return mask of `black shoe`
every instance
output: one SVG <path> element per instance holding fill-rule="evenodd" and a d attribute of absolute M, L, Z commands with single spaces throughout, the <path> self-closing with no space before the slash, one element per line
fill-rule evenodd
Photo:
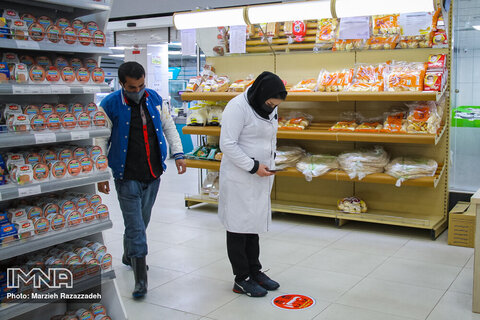
<path fill-rule="evenodd" d="M 264 296 L 269 292 L 252 279 L 248 279 L 248 280 L 237 281 L 234 283 L 233 292 L 241 294 L 246 294 L 247 296 L 254 297 L 262 297 Z"/>
<path fill-rule="evenodd" d="M 138 299 L 142 298 L 146 295 L 147 291 L 148 282 L 147 281 L 147 274 L 146 257 L 139 258 L 135 257 L 130 259 L 132 266 L 134 272 L 135 286 L 134 290 L 132 294 L 134 299 Z"/>
<path fill-rule="evenodd" d="M 129 258 L 128 259 L 125 253 L 123 253 L 122 259 L 122 263 L 127 266 L 131 266 L 131 262 Z M 149 267 L 147 264 L 147 271 L 149 271 Z"/>
<path fill-rule="evenodd" d="M 274 290 L 278 289 L 280 286 L 281 285 L 277 282 L 269 278 L 265 273 L 261 272 L 260 272 L 254 276 L 253 277 L 254 280 L 261 286 L 267 290 L 271 291 Z"/>

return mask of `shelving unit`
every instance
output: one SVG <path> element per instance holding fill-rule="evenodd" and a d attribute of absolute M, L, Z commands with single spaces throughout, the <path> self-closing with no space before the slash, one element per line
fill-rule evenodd
<path fill-rule="evenodd" d="M 277 130 L 277 145 L 297 145 L 313 154 L 340 154 L 340 152 L 382 145 L 393 160 L 396 156 L 433 158 L 440 166 L 434 176 L 404 181 L 400 187 L 395 187 L 395 179 L 385 174 L 372 174 L 361 180 L 351 179 L 342 170 L 336 170 L 307 182 L 295 168 L 277 173 L 271 196 L 273 211 L 335 218 L 338 227 L 351 220 L 418 228 L 430 231 L 432 239 L 436 239 L 446 228 L 448 210 L 449 120 L 450 112 L 449 93 L 449 80 L 443 92 L 323 92 L 303 93 L 289 92 L 286 101 L 279 106 L 279 114 L 300 111 L 312 114 L 314 121 L 305 131 Z M 257 75 L 264 71 L 274 72 L 291 86 L 304 79 L 317 78 L 320 70 L 335 71 L 353 67 L 359 63 L 375 64 L 392 60 L 412 62 L 425 62 L 431 54 L 448 54 L 448 68 L 450 68 L 451 49 L 438 48 L 347 51 L 329 51 L 313 52 L 312 37 L 315 33 L 315 24 L 308 23 L 307 43 L 287 45 L 283 39 L 274 39 L 271 48 L 254 37 L 247 41 L 247 54 L 218 57 L 207 57 L 206 63 L 214 66 L 217 74 L 229 76 L 231 80 L 246 79 L 250 74 Z M 357 112 L 366 117 L 379 117 L 394 107 L 403 106 L 417 101 L 433 101 L 445 104 L 441 127 L 436 134 L 405 134 L 342 132 L 334 132 L 327 130 L 346 112 Z M 356 215 L 337 212 L 336 207 L 337 200 L 354 195 L 366 201 L 369 213 Z M 201 100 L 218 101 L 228 101 L 242 93 L 235 92 L 184 92 L 181 97 L 185 101 Z M 219 137 L 220 127 L 187 127 L 182 128 L 184 134 L 201 135 Z M 187 160 L 187 166 L 200 169 L 219 170 L 219 162 Z M 186 206 L 204 203 L 214 204 L 218 202 L 203 195 L 185 195 Z M 451 16 L 445 18 L 451 29 Z"/>
<path fill-rule="evenodd" d="M 112 91 L 108 85 L 86 84 L 27 84 L 5 83 L 0 85 L 0 103 L 76 103 L 87 104 L 94 101 L 94 93 L 108 93 Z M 78 18 L 86 22 L 95 21 L 101 30 L 105 30 L 113 0 L 98 1 L 86 0 L 0 0 L 0 4 L 5 8 L 10 8 L 23 13 L 28 12 L 36 16 L 47 15 L 54 19 L 64 17 L 71 21 Z M 38 250 L 45 249 L 69 241 L 82 238 L 97 242 L 105 243 L 102 232 L 112 227 L 112 220 L 106 219 L 86 222 L 79 226 L 67 228 L 57 231 L 50 231 L 42 235 L 36 235 L 31 238 L 6 243 L 0 246 L 0 260 L 6 260 L 21 255 L 32 254 Z M 74 191 L 86 193 L 96 193 L 96 183 L 109 180 L 112 174 L 108 170 L 71 178 L 46 181 L 42 183 L 24 185 L 8 184 L 0 187 L 0 205 L 7 208 L 11 203 L 6 201 L 58 191 Z M 93 128 L 86 130 L 62 131 L 58 132 L 0 133 L 0 153 L 14 147 L 21 147 L 29 150 L 33 147 L 50 145 L 61 142 L 74 142 L 79 145 L 93 145 L 93 138 L 110 136 L 110 130 L 103 128 Z M 0 39 L 0 52 L 9 51 L 34 55 L 57 55 L 84 58 L 93 57 L 100 63 L 101 55 L 112 53 L 108 47 L 84 46 L 79 43 L 71 45 L 61 43 L 55 44 L 49 42 L 19 41 L 8 39 Z M 102 274 L 101 287 L 97 279 L 82 279 L 74 285 L 70 293 L 96 289 L 102 290 L 102 303 L 107 309 L 112 319 L 127 319 L 126 313 L 115 282 L 115 272 L 111 270 Z M 62 313 L 78 305 L 68 301 L 55 301 L 55 303 L 33 303 L 29 302 L 4 304 L 0 307 L 0 319 L 34 319 L 53 316 L 52 311 Z"/>

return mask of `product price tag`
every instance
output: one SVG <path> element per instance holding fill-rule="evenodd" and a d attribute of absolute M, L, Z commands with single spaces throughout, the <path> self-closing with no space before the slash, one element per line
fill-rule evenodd
<path fill-rule="evenodd" d="M 51 89 L 50 86 L 40 85 L 27 85 L 29 86 L 25 86 L 24 93 L 27 94 L 49 94 L 51 93 Z"/>
<path fill-rule="evenodd" d="M 246 26 L 231 26 L 229 31 L 230 35 L 230 53 L 245 53 L 246 51 Z"/>
<path fill-rule="evenodd" d="M 36 143 L 37 144 L 51 143 L 56 142 L 56 137 L 55 133 L 43 133 L 39 134 L 34 134 Z"/>
<path fill-rule="evenodd" d="M 369 17 L 349 17 L 347 18 L 343 18 L 340 20 L 339 33 L 339 39 L 345 40 L 354 39 L 368 39 L 370 36 L 370 30 Z"/>
<path fill-rule="evenodd" d="M 18 188 L 18 191 L 19 197 L 24 197 L 39 194 L 41 193 L 41 186 L 39 185 L 35 185 L 37 186 L 34 186 Z"/>
<path fill-rule="evenodd" d="M 100 87 L 92 86 L 90 86 L 86 87 L 88 86 L 84 87 L 83 88 L 85 94 L 90 94 L 99 93 L 101 92 L 101 88 Z"/>
<path fill-rule="evenodd" d="M 184 29 L 186 30 L 181 30 L 181 41 L 182 55 L 195 55 L 196 53 L 196 30 L 194 29 Z"/>
<path fill-rule="evenodd" d="M 15 41 L 18 49 L 25 49 L 34 50 L 38 50 L 40 49 L 39 44 L 38 42 L 34 41 L 16 40 Z"/>
<path fill-rule="evenodd" d="M 12 90 L 13 94 L 25 94 L 25 86 L 21 85 L 12 85 Z"/>
<path fill-rule="evenodd" d="M 70 94 L 71 92 L 71 88 L 65 85 L 52 85 L 50 86 L 52 94 Z"/>
<path fill-rule="evenodd" d="M 69 134 L 71 134 L 71 140 L 80 140 L 89 139 L 89 132 L 87 131 L 73 131 Z"/>

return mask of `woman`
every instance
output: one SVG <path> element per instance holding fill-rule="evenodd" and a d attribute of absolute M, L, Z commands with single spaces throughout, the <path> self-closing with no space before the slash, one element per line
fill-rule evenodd
<path fill-rule="evenodd" d="M 266 232 L 271 221 L 271 210 L 270 195 L 274 178 L 274 172 L 270 171 L 274 166 L 274 159 L 276 148 L 276 136 L 278 124 L 278 118 L 276 107 L 285 100 L 287 94 L 284 84 L 278 76 L 270 72 L 263 72 L 246 92 L 234 98 L 227 104 L 222 117 L 222 124 L 220 140 L 220 147 L 223 153 L 220 172 L 219 217 L 227 230 L 227 247 L 228 255 L 235 277 L 233 291 L 237 293 L 243 293 L 253 297 L 265 296 L 268 290 L 276 290 L 280 285 L 260 271 L 262 267 L 259 261 L 259 233 Z"/>

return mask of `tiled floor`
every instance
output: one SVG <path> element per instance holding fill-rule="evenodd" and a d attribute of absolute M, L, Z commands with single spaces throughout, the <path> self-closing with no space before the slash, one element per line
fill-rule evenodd
<path fill-rule="evenodd" d="M 114 257 L 118 285 L 129 317 L 133 320 L 155 319 L 246 319 L 251 320 L 278 319 L 353 320 L 404 320 L 408 319 L 449 320 L 480 319 L 480 315 L 471 313 L 473 273 L 473 249 L 448 246 L 446 231 L 435 241 L 429 240 L 429 233 L 425 231 L 370 224 L 352 223 L 336 228 L 331 220 L 311 217 L 274 213 L 272 230 L 261 237 L 261 260 L 269 275 L 281 283 L 279 292 L 270 292 L 265 298 L 251 298 L 233 293 L 231 268 L 226 255 L 225 232 L 216 215 L 216 206 L 203 205 L 189 210 L 184 207 L 184 193 L 197 193 L 197 170 L 191 169 L 183 176 L 177 176 L 172 162 L 170 168 L 163 177 L 148 233 L 149 245 L 149 293 L 143 302 L 132 301 L 133 273 L 130 268 L 121 264 L 123 222 L 114 191 L 105 200 L 111 208 L 114 228 L 104 233 L 107 246 Z M 317 301 L 314 306 L 306 310 L 294 311 L 275 308 L 271 303 L 272 298 L 282 293 L 298 293 L 312 296 Z"/>

